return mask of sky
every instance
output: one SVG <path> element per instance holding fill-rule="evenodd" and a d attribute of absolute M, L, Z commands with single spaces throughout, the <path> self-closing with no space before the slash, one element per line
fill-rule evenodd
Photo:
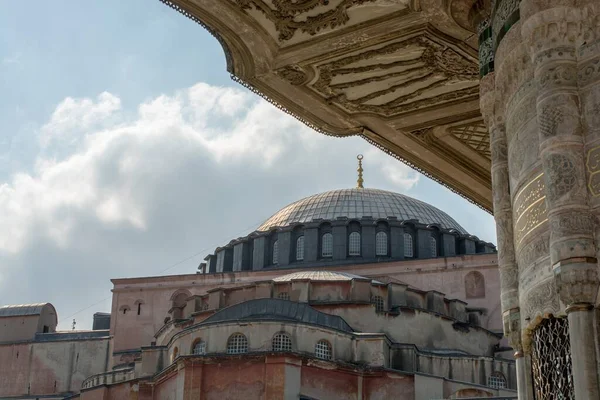
<path fill-rule="evenodd" d="M 496 243 L 494 217 L 357 137 L 339 139 L 318 134 L 231 80 L 225 68 L 225 58 L 217 41 L 200 26 L 156 0 L 114 0 L 37 2 L 33 13 L 28 2 L 0 1 L 0 245 L 0 305 L 50 302 L 57 308 L 60 329 L 70 329 L 74 318 L 78 329 L 90 329 L 94 311 L 110 312 L 112 278 L 193 273 L 203 258 L 217 247 L 249 233 L 272 214 L 289 203 L 315 193 L 356 186 L 356 154 L 363 154 L 365 186 L 398 192 L 423 200 L 447 212 L 474 236 Z"/>

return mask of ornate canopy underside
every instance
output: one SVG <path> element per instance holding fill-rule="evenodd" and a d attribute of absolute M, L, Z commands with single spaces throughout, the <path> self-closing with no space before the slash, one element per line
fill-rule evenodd
<path fill-rule="evenodd" d="M 373 144 L 452 189 L 487 210 L 491 210 L 491 192 L 489 138 L 479 111 L 479 74 L 477 56 L 477 35 L 469 14 L 475 0 L 160 0 L 206 27 L 222 43 L 227 59 L 228 70 L 235 79 L 318 131 L 335 136 L 360 135 Z"/>

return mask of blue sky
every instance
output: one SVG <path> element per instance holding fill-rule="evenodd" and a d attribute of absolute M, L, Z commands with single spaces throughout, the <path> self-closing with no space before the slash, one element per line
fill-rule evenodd
<path fill-rule="evenodd" d="M 69 328 L 73 313 L 79 329 L 90 329 L 92 313 L 110 310 L 110 278 L 194 272 L 201 259 L 219 245 L 246 234 L 280 208 L 293 201 L 320 191 L 355 186 L 356 153 L 364 154 L 365 186 L 400 192 L 424 200 L 449 213 L 470 232 L 495 243 L 494 218 L 448 190 L 417 173 L 358 138 L 336 139 L 317 134 L 229 79 L 220 45 L 201 27 L 156 0 L 37 2 L 35 12 L 24 2 L 0 2 L 0 116 L 0 305 L 48 301 L 57 306 L 61 328 Z"/>

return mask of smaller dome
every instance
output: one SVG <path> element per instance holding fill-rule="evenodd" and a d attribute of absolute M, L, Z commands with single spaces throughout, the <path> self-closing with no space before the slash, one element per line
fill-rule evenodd
<path fill-rule="evenodd" d="M 365 280 L 370 280 L 370 278 L 344 272 L 318 271 L 300 271 L 277 277 L 272 280 L 275 282 L 288 282 L 294 280 L 328 281 L 350 281 L 354 279 Z M 373 283 L 380 283 L 380 282 L 372 280 Z"/>

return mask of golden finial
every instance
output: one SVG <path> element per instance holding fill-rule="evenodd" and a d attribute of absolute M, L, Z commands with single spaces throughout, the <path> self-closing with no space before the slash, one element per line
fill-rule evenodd
<path fill-rule="evenodd" d="M 358 166 L 357 170 L 358 174 L 357 184 L 357 188 L 364 188 L 363 185 L 363 172 L 362 163 L 363 155 L 361 154 L 360 153 L 357 157 L 358 162 Z"/>

